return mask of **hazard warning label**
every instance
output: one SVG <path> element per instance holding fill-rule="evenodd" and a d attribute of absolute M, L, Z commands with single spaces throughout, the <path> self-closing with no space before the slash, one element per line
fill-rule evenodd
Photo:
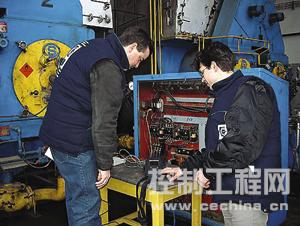
<path fill-rule="evenodd" d="M 32 67 L 26 63 L 20 68 L 20 71 L 26 78 L 30 76 L 30 75 L 33 71 Z"/>

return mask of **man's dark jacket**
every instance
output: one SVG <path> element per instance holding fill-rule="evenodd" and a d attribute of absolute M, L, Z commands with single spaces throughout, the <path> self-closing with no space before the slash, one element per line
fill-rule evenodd
<path fill-rule="evenodd" d="M 283 196 L 279 193 L 270 193 L 264 196 L 264 169 L 269 168 L 281 168 L 280 115 L 278 109 L 275 95 L 273 89 L 261 79 L 251 76 L 244 76 L 239 70 L 229 77 L 216 83 L 212 87 L 215 100 L 207 121 L 205 135 L 206 150 L 197 153 L 189 158 L 184 165 L 190 170 L 197 168 L 203 168 L 205 175 L 211 179 L 213 188 L 215 188 L 215 179 L 216 174 L 209 174 L 205 172 L 209 169 L 225 168 L 232 169 L 232 173 L 228 173 L 222 174 L 222 191 L 229 191 L 233 193 L 229 195 L 220 194 L 214 196 L 214 201 L 219 203 L 231 201 L 235 203 L 256 203 L 260 204 L 262 209 L 266 211 L 270 210 L 270 203 L 279 203 L 283 202 Z M 235 170 L 240 169 L 245 169 L 251 173 L 250 166 L 256 170 L 261 170 L 261 176 L 259 176 L 259 183 L 260 189 L 254 190 L 254 193 L 258 192 L 261 194 L 245 194 L 248 192 L 244 189 L 241 191 L 236 190 L 236 186 L 240 188 L 240 181 L 235 176 Z M 255 176 L 249 176 L 247 181 L 251 184 L 250 180 L 255 180 Z"/>
<path fill-rule="evenodd" d="M 104 170 L 110 169 L 112 162 L 111 157 L 113 152 L 116 151 L 117 145 L 116 127 L 117 117 L 123 99 L 124 77 L 123 70 L 129 69 L 129 63 L 124 49 L 115 34 L 111 34 L 105 39 L 94 39 L 81 43 L 71 50 L 59 67 L 57 77 L 54 82 L 48 107 L 40 132 L 40 137 L 43 142 L 56 150 L 75 155 L 88 150 L 94 150 L 96 157 L 98 167 Z"/>

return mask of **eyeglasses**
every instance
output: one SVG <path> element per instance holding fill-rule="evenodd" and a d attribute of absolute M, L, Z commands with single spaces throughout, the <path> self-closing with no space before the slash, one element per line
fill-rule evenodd
<path fill-rule="evenodd" d="M 206 66 L 203 70 L 200 70 L 199 68 L 199 72 L 203 75 L 205 71 L 207 68 Z"/>

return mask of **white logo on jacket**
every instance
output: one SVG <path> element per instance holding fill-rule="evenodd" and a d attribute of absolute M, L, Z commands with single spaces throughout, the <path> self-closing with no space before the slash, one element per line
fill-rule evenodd
<path fill-rule="evenodd" d="M 226 124 L 220 124 L 219 126 L 218 124 L 219 139 L 220 140 L 222 140 L 227 133 L 227 129 Z"/>
<path fill-rule="evenodd" d="M 81 48 L 84 47 L 86 47 L 89 43 L 88 41 L 84 41 L 78 44 L 70 50 L 67 54 L 65 58 L 61 58 L 59 62 L 59 64 L 57 68 L 56 75 L 56 77 L 59 77 L 59 75 L 61 72 L 66 63 L 73 54 Z"/>

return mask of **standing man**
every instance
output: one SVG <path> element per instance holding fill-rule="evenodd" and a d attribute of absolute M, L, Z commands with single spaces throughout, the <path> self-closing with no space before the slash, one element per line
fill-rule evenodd
<path fill-rule="evenodd" d="M 202 75 L 202 81 L 208 85 L 215 96 L 215 100 L 207 121 L 205 135 L 206 150 L 196 153 L 187 159 L 183 168 L 190 170 L 197 169 L 196 180 L 203 188 L 215 188 L 216 184 L 216 175 L 208 172 L 213 169 L 223 172 L 221 179 L 222 191 L 230 191 L 232 194 L 217 194 L 213 196 L 215 202 L 220 203 L 226 226 L 262 226 L 267 224 L 271 203 L 283 203 L 283 195 L 278 192 L 264 194 L 264 172 L 265 168 L 280 168 L 281 162 L 280 118 L 275 95 L 273 89 L 261 79 L 250 76 L 243 76 L 241 71 L 233 71 L 235 62 L 233 53 L 227 46 L 219 42 L 214 42 L 196 55 L 194 62 L 195 67 Z M 238 188 L 236 174 L 243 169 L 251 175 L 251 172 L 261 172 L 261 188 L 259 193 L 250 194 Z M 165 168 L 161 173 L 172 174 L 172 181 L 182 175 L 182 170 L 178 168 Z M 250 204 L 252 207 L 245 209 L 246 204 Z M 259 203 L 260 208 L 251 208 L 256 207 Z"/>
<path fill-rule="evenodd" d="M 121 106 L 125 87 L 124 71 L 135 68 L 151 54 L 153 47 L 152 41 L 143 29 L 135 27 L 126 30 L 119 38 L 114 34 L 109 35 L 104 39 L 95 39 L 83 42 L 79 44 L 69 52 L 65 60 L 60 65 L 54 82 L 50 100 L 40 131 L 40 139 L 51 148 L 55 163 L 66 183 L 66 203 L 69 226 L 98 226 L 102 223 L 99 216 L 100 202 L 100 196 L 98 188 L 105 186 L 110 177 L 110 171 L 113 162 L 112 158 L 113 152 L 117 152 L 117 136 L 116 131 L 118 114 Z"/>

